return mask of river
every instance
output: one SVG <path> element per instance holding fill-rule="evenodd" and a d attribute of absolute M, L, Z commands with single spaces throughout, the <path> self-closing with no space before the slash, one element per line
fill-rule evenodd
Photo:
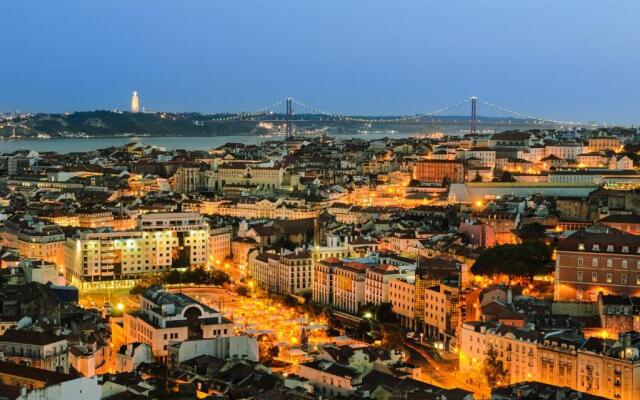
<path fill-rule="evenodd" d="M 255 144 L 271 140 L 283 140 L 284 136 L 276 136 L 264 137 L 253 135 L 235 135 L 231 136 L 201 137 L 160 137 L 156 136 L 142 137 L 80 138 L 58 139 L 36 139 L 0 140 L 0 153 L 9 153 L 17 150 L 26 149 L 40 152 L 49 151 L 62 153 L 75 152 L 82 152 L 115 146 L 120 146 L 134 141 L 150 145 L 162 146 L 169 150 L 179 149 L 198 150 L 207 150 L 218 147 L 226 143 L 233 142 L 248 144 Z M 388 137 L 401 138 L 412 136 L 411 134 L 395 133 L 382 133 L 375 133 L 352 135 L 339 135 L 340 138 L 360 138 L 366 140 L 373 140 Z"/>

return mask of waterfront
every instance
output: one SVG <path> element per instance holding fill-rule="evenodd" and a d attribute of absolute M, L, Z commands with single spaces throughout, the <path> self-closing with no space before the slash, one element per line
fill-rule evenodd
<path fill-rule="evenodd" d="M 191 150 L 206 150 L 220 146 L 230 142 L 250 145 L 272 140 L 284 140 L 284 135 L 268 135 L 264 136 L 245 134 L 237 135 L 205 137 L 181 136 L 131 136 L 80 138 L 56 139 L 30 139 L 0 140 L 0 153 L 7 153 L 23 149 L 33 150 L 38 152 L 49 151 L 62 153 L 91 151 L 97 149 L 120 146 L 134 141 L 146 144 L 164 147 L 168 150 L 182 149 Z M 336 136 L 345 139 L 359 138 L 365 140 L 375 140 L 387 137 L 392 138 L 403 138 L 415 136 L 418 134 L 390 131 L 379 131 L 367 133 L 338 135 Z M 452 135 L 465 133 L 459 126 L 453 127 L 435 125 L 430 129 L 426 129 L 422 134 L 442 133 Z M 504 126 L 500 127 L 487 125 L 485 129 L 487 133 L 506 129 Z"/>

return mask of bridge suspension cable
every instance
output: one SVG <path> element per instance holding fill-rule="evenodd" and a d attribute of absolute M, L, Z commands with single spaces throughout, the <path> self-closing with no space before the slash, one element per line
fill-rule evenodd
<path fill-rule="evenodd" d="M 210 120 L 215 122 L 222 121 L 234 121 L 266 114 L 271 110 L 272 111 L 277 107 L 283 104 L 285 100 L 284 99 L 274 103 L 270 105 L 251 112 L 241 112 L 229 114 L 224 114 L 226 115 Z"/>
<path fill-rule="evenodd" d="M 484 100 L 479 99 L 480 103 L 486 106 L 521 119 L 527 119 L 537 121 L 543 123 L 547 123 L 559 125 L 582 125 L 582 123 L 573 121 L 563 121 L 545 118 L 519 112 L 515 111 L 509 109 L 492 103 Z"/>
<path fill-rule="evenodd" d="M 297 100 L 293 99 L 294 103 L 312 112 L 339 120 L 348 121 L 369 123 L 382 122 L 395 122 L 419 120 L 423 118 L 433 117 L 444 112 L 461 106 L 469 102 L 469 99 L 465 99 L 459 102 L 425 113 L 417 113 L 413 115 L 409 115 L 383 118 L 367 118 L 351 116 L 329 112 Z"/>
<path fill-rule="evenodd" d="M 403 121 L 419 121 L 440 115 L 447 111 L 455 109 L 467 103 L 471 102 L 471 98 L 466 98 L 460 101 L 437 109 L 429 112 L 410 115 L 387 117 L 371 118 L 342 114 L 327 111 L 315 106 L 307 104 L 294 98 L 289 98 L 292 103 L 313 114 L 318 114 L 339 121 L 367 123 L 402 122 Z M 477 99 L 477 102 L 490 108 L 520 119 L 530 120 L 542 123 L 557 125 L 585 125 L 579 122 L 555 120 L 523 113 L 509 109 L 482 99 Z M 243 112 L 224 114 L 211 120 L 212 122 L 232 121 L 236 121 L 268 114 L 270 112 L 277 112 L 276 108 L 285 104 L 286 99 L 282 99 L 270 105 L 251 112 Z"/>

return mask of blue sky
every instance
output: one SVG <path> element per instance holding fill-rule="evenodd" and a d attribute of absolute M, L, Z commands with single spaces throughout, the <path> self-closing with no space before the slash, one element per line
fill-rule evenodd
<path fill-rule="evenodd" d="M 288 96 L 329 111 L 364 114 L 401 114 L 427 112 L 474 95 L 491 102 L 547 118 L 589 121 L 640 122 L 639 82 L 640 60 L 640 1 L 542 0 L 404 0 L 324 0 L 320 1 L 212 0 L 39 0 L 4 1 L 0 29 L 4 49 L 0 66 L 0 110 L 62 111 L 127 108 L 131 90 L 139 90 L 142 105 L 154 110 L 207 112 L 254 110 Z M 491 114 L 480 106 L 479 114 Z"/>

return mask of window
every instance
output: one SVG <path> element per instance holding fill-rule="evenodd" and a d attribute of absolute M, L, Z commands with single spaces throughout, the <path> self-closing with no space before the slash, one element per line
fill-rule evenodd
<path fill-rule="evenodd" d="M 577 271 L 577 281 L 583 281 L 583 271 Z"/>
<path fill-rule="evenodd" d="M 592 247 L 592 250 L 595 251 L 600 251 L 599 245 L 598 244 L 594 244 Z"/>
<path fill-rule="evenodd" d="M 636 285 L 640 285 L 640 274 L 636 276 Z"/>
<path fill-rule="evenodd" d="M 598 265 L 598 260 L 597 258 L 593 258 L 592 261 L 592 267 L 597 267 Z"/>
<path fill-rule="evenodd" d="M 592 282 L 597 282 L 598 280 L 598 276 L 597 272 L 592 272 Z"/>
<path fill-rule="evenodd" d="M 613 252 L 614 250 L 614 246 L 612 245 L 608 245 L 607 248 L 607 252 Z"/>
<path fill-rule="evenodd" d="M 607 273 L 606 277 L 606 281 L 607 283 L 611 283 L 612 281 L 612 273 Z"/>
<path fill-rule="evenodd" d="M 621 274 L 621 284 L 626 285 L 627 283 L 627 274 Z"/>
<path fill-rule="evenodd" d="M 607 258 L 606 263 L 607 268 L 612 268 L 613 266 L 613 261 L 612 259 L 608 259 Z"/>
<path fill-rule="evenodd" d="M 581 243 L 579 244 L 578 245 L 578 250 L 585 250 L 585 245 Z M 640 246 L 639 249 L 640 251 Z"/>
<path fill-rule="evenodd" d="M 627 246 L 623 246 L 622 248 L 622 252 L 624 253 L 628 253 L 629 251 L 629 247 Z"/>
<path fill-rule="evenodd" d="M 621 268 L 623 269 L 627 269 L 628 267 L 628 261 L 626 260 L 622 260 L 621 263 Z"/>
<path fill-rule="evenodd" d="M 578 257 L 577 262 L 577 266 L 583 266 L 584 262 L 583 264 L 583 259 L 582 257 Z"/>

